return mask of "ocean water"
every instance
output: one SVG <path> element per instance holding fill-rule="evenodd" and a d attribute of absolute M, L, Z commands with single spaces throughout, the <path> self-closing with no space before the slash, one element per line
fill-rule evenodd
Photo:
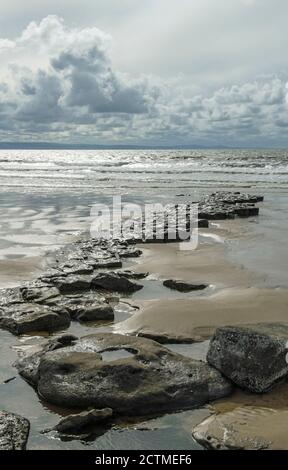
<path fill-rule="evenodd" d="M 265 201 L 261 204 L 260 217 L 239 221 L 239 239 L 230 240 L 227 246 L 227 255 L 233 260 L 248 268 L 265 275 L 265 282 L 271 287 L 283 286 L 288 288 L 288 251 L 287 247 L 288 213 L 288 150 L 156 150 L 102 151 L 0 150 L 0 286 L 15 284 L 25 277 L 33 260 L 44 259 L 46 252 L 66 243 L 89 228 L 91 222 L 90 211 L 92 204 L 102 202 L 111 204 L 113 195 L 121 195 L 123 202 L 189 202 L 197 200 L 199 195 L 217 190 L 241 190 L 265 195 Z M 54 426 L 60 420 L 61 410 L 51 407 L 40 399 L 30 386 L 19 377 L 12 365 L 20 349 L 43 339 L 36 337 L 16 338 L 9 333 L 0 331 L 0 407 L 25 415 L 31 420 L 31 435 L 28 448 L 69 449 L 76 448 L 111 449 L 131 448 L 154 449 L 189 449 L 200 448 L 191 438 L 191 428 L 207 416 L 207 410 L 197 410 L 155 418 L 139 430 L 139 423 L 131 423 L 106 430 L 92 442 L 62 441 L 56 435 L 40 433 L 44 429 Z M 186 355 L 198 358 L 202 354 L 201 345 L 170 345 L 171 349 Z M 145 297 L 160 292 L 157 283 L 148 282 L 141 294 Z M 76 334 L 92 333 L 93 328 L 73 326 Z M 250 236 L 240 237 L 243 226 Z M 6 384 L 1 383 L 14 375 L 14 380 Z M 119 312 L 119 318 L 124 319 L 127 312 Z"/>
<path fill-rule="evenodd" d="M 13 189 L 22 191 L 29 194 L 46 193 L 73 193 L 84 194 L 96 192 L 103 195 L 119 193 L 126 194 L 146 192 L 155 193 L 164 190 L 170 193 L 177 192 L 181 188 L 186 191 L 198 188 L 221 187 L 229 188 L 240 187 L 266 189 L 288 189 L 288 150 L 143 150 L 100 150 L 96 151 L 48 150 L 0 150 L 0 188 L 2 192 Z"/>
<path fill-rule="evenodd" d="M 261 215 L 250 229 L 257 234 L 252 251 L 246 256 L 246 247 L 231 250 L 231 256 L 245 261 L 248 267 L 260 266 L 263 271 L 273 271 L 273 283 L 288 283 L 286 233 L 288 229 L 288 150 L 126 150 L 78 151 L 66 150 L 0 150 L 0 270 L 2 261 L 26 260 L 44 256 L 47 251 L 56 248 L 89 228 L 91 223 L 90 212 L 92 204 L 103 203 L 111 205 L 113 195 L 121 195 L 123 202 L 143 203 L 148 202 L 189 202 L 197 200 L 199 195 L 221 189 L 265 194 L 265 203 L 261 209 Z"/>

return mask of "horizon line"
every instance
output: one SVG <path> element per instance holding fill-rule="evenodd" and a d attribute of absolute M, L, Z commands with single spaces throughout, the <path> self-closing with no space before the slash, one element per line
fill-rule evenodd
<path fill-rule="evenodd" d="M 32 149 L 39 150 L 71 150 L 114 150 L 142 150 L 154 150 L 161 149 L 174 150 L 186 150 L 217 149 L 221 150 L 238 149 L 257 150 L 264 149 L 287 150 L 288 146 L 250 146 L 230 145 L 232 146 L 214 144 L 214 145 L 193 144 L 173 145 L 152 144 L 148 145 L 134 144 L 94 144 L 72 143 L 65 143 L 55 142 L 51 143 L 47 142 L 23 142 L 0 142 L 0 150 L 34 150 Z"/>

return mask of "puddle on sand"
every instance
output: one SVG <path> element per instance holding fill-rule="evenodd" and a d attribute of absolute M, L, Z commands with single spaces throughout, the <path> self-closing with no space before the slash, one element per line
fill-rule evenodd
<path fill-rule="evenodd" d="M 148 278 L 139 281 L 144 287 L 140 290 L 136 292 L 132 295 L 131 299 L 136 301 L 139 300 L 149 300 L 174 299 L 189 299 L 201 296 L 201 297 L 211 295 L 215 290 L 214 286 L 209 286 L 205 289 L 201 290 L 196 290 L 189 292 L 184 293 L 173 289 L 168 288 L 163 285 L 163 280 Z"/>

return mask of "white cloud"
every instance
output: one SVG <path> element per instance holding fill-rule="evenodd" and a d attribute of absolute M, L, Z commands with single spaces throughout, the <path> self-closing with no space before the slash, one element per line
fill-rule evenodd
<path fill-rule="evenodd" d="M 66 140 L 101 143 L 137 143 L 175 145 L 191 143 L 237 145 L 258 145 L 288 143 L 288 138 L 283 131 L 288 126 L 286 76 L 282 75 L 264 77 L 208 91 L 200 90 L 183 75 L 164 80 L 160 77 L 144 76 L 135 78 L 116 69 L 111 59 L 112 38 L 96 27 L 84 28 L 68 27 L 60 17 L 50 15 L 39 22 L 33 22 L 14 40 L 4 38 L 0 40 L 0 139 L 5 140 Z"/>

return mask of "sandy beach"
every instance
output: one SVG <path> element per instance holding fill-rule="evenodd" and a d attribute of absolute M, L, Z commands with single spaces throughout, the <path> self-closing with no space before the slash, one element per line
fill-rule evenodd
<path fill-rule="evenodd" d="M 260 216 L 209 221 L 209 228 L 199 228 L 199 244 L 195 250 L 182 250 L 180 243 L 145 243 L 115 248 L 121 253 L 121 264 L 112 252 L 99 252 L 96 240 L 90 239 L 89 232 L 90 216 L 89 209 L 94 201 L 94 195 L 87 193 L 80 204 L 77 194 L 69 194 L 69 211 L 66 207 L 67 195 L 52 194 L 44 196 L 23 197 L 26 209 L 22 211 L 20 193 L 5 199 L 5 223 L 1 228 L 0 263 L 0 285 L 2 289 L 16 286 L 11 299 L 23 283 L 31 287 L 28 298 L 36 297 L 36 319 L 25 324 L 28 330 L 18 330 L 6 321 L 13 312 L 17 322 L 32 312 L 35 307 L 21 303 L 18 310 L 2 308 L 2 314 L 10 332 L 1 330 L 0 396 L 3 407 L 21 415 L 25 403 L 25 415 L 31 424 L 31 436 L 28 442 L 29 449 L 85 449 L 88 443 L 78 438 L 67 441 L 57 434 L 41 432 L 47 428 L 53 429 L 63 419 L 73 413 L 73 403 L 65 400 L 65 407 L 54 402 L 55 393 L 36 392 L 27 384 L 12 364 L 45 346 L 47 341 L 55 341 L 59 348 L 58 338 L 82 338 L 87 335 L 115 335 L 115 343 L 107 343 L 107 348 L 118 348 L 120 356 L 112 356 L 112 361 L 120 361 L 118 366 L 125 367 L 138 347 L 144 348 L 145 363 L 149 364 L 150 354 L 142 340 L 154 339 L 159 356 L 170 353 L 179 366 L 172 369 L 182 372 L 185 361 L 195 361 L 201 373 L 195 375 L 202 380 L 202 391 L 196 402 L 190 401 L 191 393 L 185 395 L 174 405 L 178 412 L 173 412 L 172 401 L 164 399 L 166 392 L 161 395 L 163 412 L 147 414 L 147 410 L 156 410 L 153 401 L 154 392 L 145 391 L 147 405 L 152 399 L 151 409 L 135 398 L 135 412 L 142 416 L 115 417 L 111 426 L 91 440 L 89 447 L 102 449 L 124 448 L 129 439 L 129 448 L 143 447 L 165 449 L 176 443 L 178 448 L 203 448 L 206 444 L 193 438 L 192 430 L 211 416 L 223 416 L 224 424 L 246 420 L 248 430 L 257 436 L 263 427 L 270 431 L 263 439 L 271 438 L 275 446 L 286 446 L 286 441 L 282 439 L 283 419 L 278 412 L 287 411 L 286 402 L 287 391 L 285 385 L 276 386 L 272 392 L 262 395 L 243 392 L 237 387 L 230 391 L 231 382 L 220 374 L 225 384 L 212 380 L 208 387 L 213 393 L 207 397 L 205 367 L 213 374 L 218 372 L 205 361 L 211 338 L 217 328 L 231 325 L 270 324 L 274 322 L 286 323 L 288 301 L 287 254 L 285 249 L 287 193 L 268 192 L 263 203 L 259 201 Z M 173 290 L 163 285 L 167 279 L 206 287 L 188 292 Z M 50 320 L 41 320 L 43 304 L 38 305 L 33 280 L 39 278 Z M 92 288 L 91 280 L 96 281 L 103 262 L 109 293 L 104 294 L 100 283 Z M 190 194 L 180 196 L 178 186 L 169 196 L 169 202 L 188 202 L 198 197 Z M 173 379 L 171 400 L 176 386 L 181 393 L 189 375 L 176 377 L 169 371 Z M 72 310 L 75 302 L 79 304 L 83 320 Z M 70 386 L 81 387 L 83 382 L 80 375 Z M 114 381 L 106 394 L 109 405 L 114 406 L 108 399 L 115 387 Z M 135 392 L 144 397 L 140 381 Z M 164 361 L 156 370 L 167 367 L 170 361 Z M 22 225 L 20 231 L 15 234 L 18 218 Z M 65 258 L 57 259 L 59 247 Z M 165 199 L 157 188 L 159 202 Z M 118 292 L 118 287 L 124 286 L 124 292 Z M 138 362 L 132 365 L 142 371 Z M 107 406 L 105 400 L 97 406 Z M 56 317 L 50 307 L 57 309 Z M 79 375 L 86 366 L 84 361 Z M 222 394 L 225 398 L 214 400 Z M 147 373 L 153 373 L 147 365 Z M 277 207 L 281 207 L 281 218 Z M 124 340 L 128 345 L 120 346 Z M 146 194 L 140 201 L 146 201 Z M 5 289 L 2 293 L 5 303 Z M 87 365 L 89 371 L 92 363 Z M 16 399 L 22 397 L 21 403 Z"/>
<path fill-rule="evenodd" d="M 195 251 L 182 251 L 177 243 L 173 244 L 144 246 L 143 255 L 139 263 L 132 268 L 136 271 L 149 272 L 152 277 L 159 280 L 172 279 L 187 281 L 194 283 L 207 283 L 211 288 L 206 295 L 196 293 L 190 298 L 177 298 L 140 300 L 134 299 L 133 303 L 140 309 L 130 318 L 116 327 L 117 331 L 130 334 L 137 334 L 157 339 L 163 342 L 189 342 L 200 341 L 210 338 L 217 327 L 227 325 L 237 325 L 253 323 L 265 323 L 286 321 L 287 317 L 288 297 L 288 289 L 282 288 L 266 288 L 265 283 L 265 275 L 259 272 L 252 272 L 243 266 L 230 261 L 225 250 L 225 245 L 217 243 L 207 244 L 200 244 Z M 224 235 L 224 230 L 216 230 L 214 235 Z"/>

